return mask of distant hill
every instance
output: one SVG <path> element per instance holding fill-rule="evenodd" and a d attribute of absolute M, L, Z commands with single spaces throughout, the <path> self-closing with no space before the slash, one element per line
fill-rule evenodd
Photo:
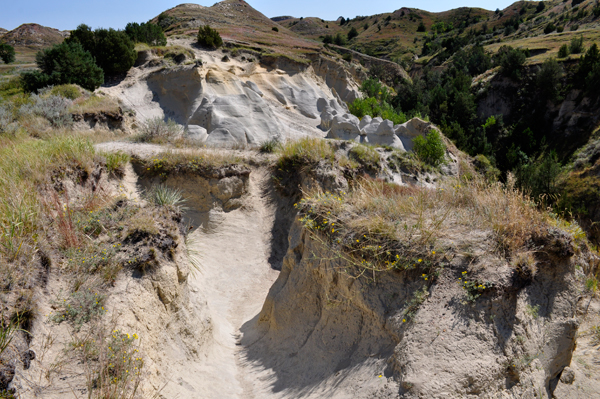
<path fill-rule="evenodd" d="M 368 16 L 360 16 L 342 20 L 328 21 L 316 17 L 279 19 L 278 23 L 291 31 L 309 39 L 322 41 L 325 35 L 347 34 L 354 27 L 359 34 L 345 46 L 354 50 L 378 57 L 398 61 L 402 59 L 411 60 L 417 56 L 422 58 L 419 63 L 426 63 L 444 48 L 444 39 L 459 36 L 472 38 L 481 43 L 490 51 L 495 52 L 504 44 L 529 49 L 543 56 L 531 58 L 529 62 L 538 62 L 557 53 L 560 45 L 568 43 L 574 35 L 582 34 L 586 42 L 596 41 L 600 35 L 599 5 L 596 0 L 548 0 L 543 2 L 527 1 L 518 1 L 502 10 L 491 11 L 479 8 L 464 7 L 443 12 L 435 13 L 412 8 L 401 8 L 392 12 Z M 430 51 L 423 51 L 425 44 L 431 42 Z M 555 29 L 545 32 L 549 25 L 554 25 Z M 418 29 L 421 24 L 425 29 Z"/>
<path fill-rule="evenodd" d="M 288 19 L 292 19 L 295 17 L 291 16 L 278 16 L 280 17 L 275 17 L 271 18 L 272 21 L 277 22 L 283 21 Z"/>
<path fill-rule="evenodd" d="M 2 38 L 3 41 L 15 47 L 44 48 L 61 43 L 68 34 L 53 28 L 45 27 L 38 24 L 30 23 L 28 24 L 24 24 L 9 32 L 5 32 Z"/>
<path fill-rule="evenodd" d="M 0 37 L 1 37 L 6 33 L 9 31 L 3 28 L 0 28 Z"/>
<path fill-rule="evenodd" d="M 196 35 L 199 27 L 207 24 L 219 31 L 224 40 L 237 41 L 240 45 L 250 47 L 258 47 L 264 50 L 287 54 L 295 54 L 318 51 L 321 47 L 319 43 L 303 37 L 272 20 L 253 8 L 246 2 L 242 0 L 226 0 L 209 7 L 205 7 L 193 4 L 182 4 L 170 9 L 152 20 L 162 26 L 168 36 L 179 35 Z"/>

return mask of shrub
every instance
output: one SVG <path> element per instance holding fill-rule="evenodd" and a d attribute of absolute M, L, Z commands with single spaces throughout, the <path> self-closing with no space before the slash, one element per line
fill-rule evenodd
<path fill-rule="evenodd" d="M 433 166 L 437 166 L 444 162 L 446 148 L 440 135 L 436 130 L 431 130 L 429 134 L 426 137 L 418 136 L 413 139 L 414 147 L 414 151 L 421 161 Z"/>
<path fill-rule="evenodd" d="M 72 104 L 72 101 L 60 96 L 52 95 L 45 97 L 34 94 L 31 97 L 31 103 L 22 106 L 19 112 L 23 115 L 27 115 L 27 114 L 40 116 L 45 118 L 55 127 L 65 127 L 71 125 L 73 121 L 69 108 Z"/>
<path fill-rule="evenodd" d="M 569 48 L 569 52 L 572 54 L 578 54 L 582 53 L 584 48 L 583 45 L 583 37 L 582 35 L 579 37 L 575 37 L 571 39 L 571 42 Z"/>
<path fill-rule="evenodd" d="M 548 154 L 543 153 L 536 159 L 518 168 L 516 174 L 518 184 L 524 191 L 536 198 L 545 194 L 552 194 L 556 192 L 557 179 L 561 171 L 561 166 L 558 160 L 558 155 L 553 151 Z"/>
<path fill-rule="evenodd" d="M 85 51 L 81 45 L 73 42 L 69 43 L 63 43 L 37 53 L 36 58 L 36 62 L 41 71 L 25 72 L 22 76 L 22 83 L 25 90 L 31 92 L 36 92 L 40 89 L 49 85 L 76 84 L 86 89 L 93 91 L 103 83 L 104 79 L 104 74 L 101 68 L 96 65 L 92 56 L 89 52 Z"/>
<path fill-rule="evenodd" d="M 542 95 L 550 100 L 554 100 L 558 93 L 558 87 L 563 74 L 563 69 L 554 58 L 550 58 L 543 63 L 540 70 L 536 76 L 536 83 Z"/>
<path fill-rule="evenodd" d="M 566 44 L 565 44 L 561 46 L 558 53 L 558 58 L 565 58 L 570 54 L 569 50 L 569 46 Z"/>
<path fill-rule="evenodd" d="M 337 33 L 335 37 L 333 39 L 333 43 L 339 46 L 343 46 L 347 44 L 346 39 L 341 33 Z"/>
<path fill-rule="evenodd" d="M 52 321 L 59 323 L 66 321 L 72 322 L 78 332 L 82 325 L 94 319 L 99 317 L 105 313 L 104 306 L 105 296 L 91 290 L 81 290 L 73 293 L 67 298 L 53 302 L 53 305 L 59 310 L 50 317 Z"/>
<path fill-rule="evenodd" d="M 349 31 L 347 35 L 348 41 L 349 41 L 358 36 L 359 34 L 356 28 L 354 27 L 352 27 L 350 31 Z"/>
<path fill-rule="evenodd" d="M 513 48 L 509 46 L 502 46 L 498 52 L 496 56 L 496 64 L 501 66 L 502 73 L 516 80 L 520 79 L 522 66 L 524 65 L 526 58 L 525 54 L 521 50 Z"/>
<path fill-rule="evenodd" d="M 349 112 L 361 119 L 362 118 L 367 115 L 374 117 L 381 117 L 390 120 L 395 124 L 400 124 L 406 122 L 406 117 L 404 114 L 396 112 L 391 105 L 384 101 L 380 102 L 376 97 L 369 97 L 364 99 L 357 99 L 349 105 Z"/>
<path fill-rule="evenodd" d="M 207 24 L 199 29 L 197 37 L 198 44 L 202 46 L 214 49 L 221 47 L 224 44 L 221 37 L 217 30 L 213 29 Z"/>
<path fill-rule="evenodd" d="M 9 64 L 15 61 L 15 51 L 13 47 L 9 45 L 4 43 L 0 43 L 0 58 L 5 64 Z"/>
<path fill-rule="evenodd" d="M 333 42 L 334 40 L 332 35 L 325 35 L 323 39 L 323 43 L 326 44 L 333 44 Z"/>
<path fill-rule="evenodd" d="M 162 118 L 159 117 L 148 120 L 142 127 L 140 135 L 136 138 L 139 142 L 156 142 L 161 143 L 179 136 L 183 133 L 182 128 L 174 121 L 170 119 L 165 122 Z"/>
<path fill-rule="evenodd" d="M 547 34 L 548 34 L 556 30 L 557 29 L 555 25 L 551 22 L 549 23 L 548 23 L 544 29 L 544 33 Z"/>
<path fill-rule="evenodd" d="M 342 58 L 344 61 L 351 62 L 353 58 L 352 54 L 351 53 L 347 53 L 342 56 Z"/>
<path fill-rule="evenodd" d="M 545 9 L 545 5 L 543 1 L 540 1 L 537 6 L 536 9 L 536 13 L 540 13 L 541 12 Z"/>
<path fill-rule="evenodd" d="M 272 31 L 276 32 L 280 32 L 279 31 L 278 27 L 272 27 Z"/>
<path fill-rule="evenodd" d="M 167 40 L 163 32 L 161 26 L 149 22 L 140 24 L 136 23 L 128 23 L 125 28 L 125 32 L 134 43 L 145 43 L 152 46 L 166 46 Z"/>
<path fill-rule="evenodd" d="M 417 31 L 418 32 L 425 32 L 426 30 L 426 28 L 423 22 L 421 21 L 418 26 Z"/>

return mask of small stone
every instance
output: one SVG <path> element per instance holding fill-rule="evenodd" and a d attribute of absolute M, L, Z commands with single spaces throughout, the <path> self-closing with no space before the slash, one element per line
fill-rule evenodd
<path fill-rule="evenodd" d="M 569 367 L 565 367 L 561 375 L 560 380 L 562 383 L 567 384 L 571 384 L 573 383 L 575 379 L 575 375 L 574 370 Z"/>

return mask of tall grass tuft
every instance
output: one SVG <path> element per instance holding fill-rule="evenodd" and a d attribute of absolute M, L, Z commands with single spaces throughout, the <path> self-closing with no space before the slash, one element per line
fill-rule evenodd
<path fill-rule="evenodd" d="M 150 197 L 152 201 L 156 206 L 160 206 L 171 207 L 181 210 L 186 209 L 182 206 L 186 201 L 180 189 L 171 188 L 163 184 L 158 185 L 154 186 L 150 193 Z"/>

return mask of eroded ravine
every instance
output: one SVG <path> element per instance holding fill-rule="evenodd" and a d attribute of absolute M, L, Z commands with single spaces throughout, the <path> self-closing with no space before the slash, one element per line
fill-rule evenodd
<path fill-rule="evenodd" d="M 256 170 L 251 173 L 249 183 L 249 194 L 245 197 L 243 207 L 227 213 L 215 209 L 210 212 L 210 226 L 199 228 L 191 234 L 192 249 L 199 253 L 201 270 L 190 282 L 193 302 L 194 292 L 203 292 L 212 318 L 214 342 L 201 367 L 204 374 L 201 378 L 206 380 L 205 391 L 201 393 L 203 398 L 250 398 L 254 397 L 247 373 L 238 360 L 241 348 L 238 344 L 240 327 L 259 313 L 269 290 L 279 273 L 268 263 L 270 251 L 270 236 L 274 218 L 274 209 L 262 194 L 262 186 L 267 176 L 264 170 Z"/>

